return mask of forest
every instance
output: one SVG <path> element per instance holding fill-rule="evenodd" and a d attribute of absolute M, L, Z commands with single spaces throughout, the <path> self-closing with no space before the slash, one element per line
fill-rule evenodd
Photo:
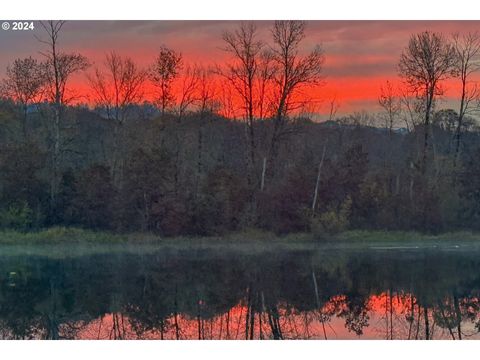
<path fill-rule="evenodd" d="M 280 235 L 308 231 L 323 238 L 351 229 L 437 233 L 462 230 L 480 231 L 480 129 L 476 116 L 480 107 L 480 92 L 475 81 L 480 69 L 480 34 L 447 34 L 426 31 L 412 35 L 398 59 L 398 78 L 379 86 L 378 111 L 365 111 L 339 116 L 336 99 L 320 99 L 329 103 L 329 118 L 319 121 L 315 115 L 317 100 L 312 94 L 329 80 L 323 72 L 328 52 L 320 44 L 306 53 L 302 47 L 309 35 L 306 21 L 274 21 L 268 39 L 261 40 L 254 22 L 245 22 L 221 36 L 229 62 L 211 66 L 187 63 L 181 52 L 162 45 L 148 68 L 141 68 L 134 59 L 108 51 L 102 64 L 94 64 L 82 54 L 62 51 L 63 21 L 42 22 L 38 45 L 27 58 L 12 59 L 1 82 L 0 103 L 0 228 L 25 232 L 60 226 L 121 233 L 143 232 L 167 236 L 211 236 L 257 229 Z M 454 108 L 441 107 L 446 80 L 458 84 Z M 88 85 L 88 101 L 79 97 L 72 83 L 75 77 L 83 77 Z"/>

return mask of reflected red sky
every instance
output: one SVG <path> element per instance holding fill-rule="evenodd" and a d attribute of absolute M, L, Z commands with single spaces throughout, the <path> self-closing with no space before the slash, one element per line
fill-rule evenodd
<path fill-rule="evenodd" d="M 367 322 L 360 332 L 356 332 L 357 327 L 351 325 L 349 316 L 352 312 L 346 296 L 340 295 L 332 298 L 318 311 L 300 312 L 285 305 L 278 305 L 279 323 L 283 339 L 425 339 L 425 310 L 411 294 L 393 294 L 387 292 L 369 297 L 364 307 L 365 312 L 362 318 Z M 128 316 L 120 313 L 111 313 L 85 324 L 79 323 L 73 326 L 79 328 L 75 338 L 84 339 L 168 339 L 173 340 L 177 338 L 182 339 L 231 339 L 240 340 L 253 335 L 253 339 L 272 339 L 271 321 L 266 312 L 254 312 L 254 324 L 253 333 L 249 330 L 246 336 L 246 322 L 252 323 L 246 317 L 251 316 L 246 305 L 240 302 L 227 312 L 210 318 L 178 316 L 166 320 L 164 329 L 141 329 L 135 326 L 135 321 L 131 322 Z M 429 333 L 430 339 L 448 339 L 457 338 L 457 328 L 450 328 L 440 323 L 448 314 L 449 302 L 443 302 L 442 307 L 427 308 Z M 464 320 L 461 331 L 463 338 L 472 339 L 480 338 L 473 322 Z M 462 311 L 468 311 L 467 305 L 461 304 Z"/>

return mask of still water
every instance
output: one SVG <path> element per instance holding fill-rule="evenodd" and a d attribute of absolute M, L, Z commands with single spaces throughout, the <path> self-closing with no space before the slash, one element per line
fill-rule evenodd
<path fill-rule="evenodd" d="M 76 256 L 54 256 L 23 253 L 6 255 L 0 248 L 0 338 L 5 339 L 480 339 L 480 251 L 459 248 L 429 249 L 392 249 L 384 248 L 356 250 L 324 249 L 288 251 L 242 251 L 150 249 L 146 251 L 105 253 Z"/>

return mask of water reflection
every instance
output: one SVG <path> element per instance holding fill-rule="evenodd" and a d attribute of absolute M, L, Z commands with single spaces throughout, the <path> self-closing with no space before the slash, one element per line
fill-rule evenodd
<path fill-rule="evenodd" d="M 449 251 L 342 251 L 336 250 L 258 253 L 254 254 L 199 251 L 177 252 L 164 250 L 140 255 L 126 254 L 83 256 L 61 259 L 37 256 L 0 256 L 0 337 L 4 339 L 316 339 L 471 339 L 480 338 L 479 296 L 480 284 L 480 260 L 477 252 Z"/>

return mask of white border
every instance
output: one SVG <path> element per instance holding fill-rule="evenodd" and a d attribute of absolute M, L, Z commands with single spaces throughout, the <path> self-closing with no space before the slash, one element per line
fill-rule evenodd
<path fill-rule="evenodd" d="M 57 0 L 4 0 L 0 6 L 0 19 L 5 20 L 23 19 L 33 20 L 56 19 L 81 20 L 102 20 L 107 19 L 130 20 L 155 20 L 176 19 L 180 20 L 239 19 L 267 20 L 276 19 L 346 19 L 353 20 L 368 19 L 377 20 L 381 19 L 396 20 L 408 19 L 419 20 L 423 19 L 442 20 L 448 19 L 473 20 L 480 18 L 480 2 L 468 0 L 445 1 L 411 0 L 353 0 L 347 1 L 325 0 L 191 0 L 187 2 L 178 0 L 135 0 L 121 1 L 83 0 L 79 1 Z M 67 359 L 71 360 L 100 359 L 147 359 L 151 358 L 229 360 L 262 359 L 275 359 L 302 360 L 322 358 L 344 359 L 402 359 L 431 358 L 438 359 L 458 357 L 462 355 L 475 356 L 479 349 L 478 342 L 474 341 L 460 344 L 448 341 L 421 342 L 405 341 L 388 342 L 382 341 L 291 341 L 275 342 L 183 341 L 179 342 L 137 341 L 120 342 L 78 341 L 68 342 L 30 341 L 2 341 L 0 345 L 0 350 L 4 359 Z"/>
<path fill-rule="evenodd" d="M 82 20 L 86 19 L 93 20 L 164 20 L 168 19 L 189 20 L 230 19 L 234 20 L 247 19 L 257 20 L 288 19 L 322 20 L 329 19 L 359 20 L 364 19 L 379 20 L 383 19 L 390 20 L 445 20 L 449 19 L 468 20 L 480 19 L 480 2 L 476 0 L 324 0 L 120 0 L 116 1 L 98 0 L 82 0 L 78 1 L 58 0 L 3 0 L 0 6 L 0 20 L 44 20 L 51 19 Z"/>
<path fill-rule="evenodd" d="M 347 341 L 243 341 L 153 341 L 145 340 L 141 341 L 12 341 L 0 343 L 3 357 L 14 359 L 47 359 L 51 360 L 120 359 L 132 360 L 161 358 L 166 359 L 175 359 L 242 360 L 249 359 L 302 360 L 328 358 L 335 360 L 339 359 L 372 360 L 379 359 L 399 360 L 425 358 L 442 359 L 451 359 L 461 355 L 474 356 L 478 351 L 478 341 L 467 341 L 462 343 L 451 341 Z"/>

